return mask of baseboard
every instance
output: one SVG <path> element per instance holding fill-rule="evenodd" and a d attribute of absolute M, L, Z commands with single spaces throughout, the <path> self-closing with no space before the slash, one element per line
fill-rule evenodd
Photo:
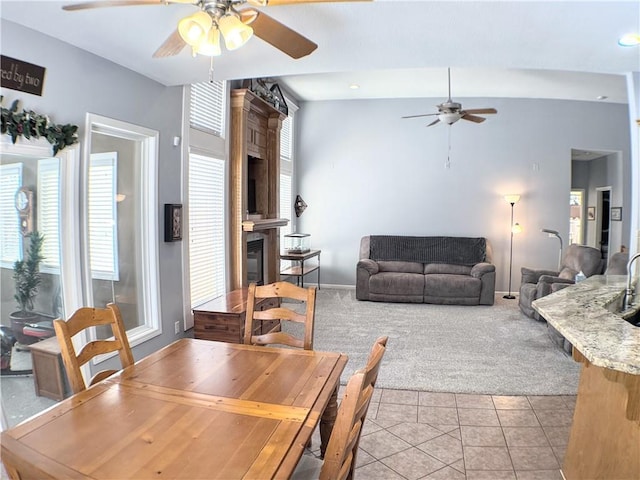
<path fill-rule="evenodd" d="M 350 290 L 355 290 L 355 286 L 354 285 L 350 285 L 330 284 L 322 283 L 320 286 L 321 290 L 323 288 L 335 289 Z M 306 287 L 307 286 L 318 286 L 317 283 L 309 283 L 305 282 Z"/>

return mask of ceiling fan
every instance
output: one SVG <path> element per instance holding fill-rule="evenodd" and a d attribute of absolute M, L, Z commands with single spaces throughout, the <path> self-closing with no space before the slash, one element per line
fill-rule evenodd
<path fill-rule="evenodd" d="M 435 120 L 427 126 L 431 126 L 441 122 L 451 125 L 461 119 L 471 121 L 475 123 L 481 123 L 487 120 L 483 117 L 478 116 L 475 114 L 497 114 L 496 108 L 487 108 L 463 110 L 461 104 L 452 101 L 451 94 L 450 68 L 448 68 L 448 97 L 446 101 L 438 105 L 437 104 L 438 112 L 436 113 L 424 114 L 407 116 L 401 117 L 404 119 L 431 116 L 438 116 Z"/>
<path fill-rule="evenodd" d="M 295 3 L 310 3 L 324 0 L 98 0 L 66 5 L 62 9 L 69 11 L 74 11 L 105 7 L 151 5 L 189 4 L 197 7 L 198 11 L 180 20 L 176 29 L 154 53 L 153 57 L 167 57 L 177 55 L 187 45 L 191 46 L 193 55 L 199 54 L 213 57 L 222 54 L 220 39 L 221 35 L 227 50 L 234 50 L 245 44 L 253 34 L 295 59 L 303 57 L 313 52 L 318 47 L 315 43 L 261 11 L 251 7 L 238 10 L 238 8 L 246 4 L 259 7 L 270 5 L 281 5 Z"/>

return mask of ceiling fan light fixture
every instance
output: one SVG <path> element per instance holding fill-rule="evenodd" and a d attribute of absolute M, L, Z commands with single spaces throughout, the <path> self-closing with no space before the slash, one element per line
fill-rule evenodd
<path fill-rule="evenodd" d="M 460 119 L 460 114 L 456 113 L 441 113 L 438 115 L 438 119 L 442 122 L 451 125 L 456 122 Z"/>
<path fill-rule="evenodd" d="M 192 47 L 196 47 L 205 40 L 208 33 L 212 26 L 212 19 L 210 15 L 204 11 L 199 11 L 194 14 L 180 20 L 178 24 L 178 30 L 180 35 L 185 42 Z"/>
<path fill-rule="evenodd" d="M 193 47 L 193 53 L 208 56 L 220 56 L 222 52 L 220 42 L 220 32 L 218 28 L 214 25 L 209 31 L 206 36 L 198 45 Z"/>
<path fill-rule="evenodd" d="M 224 39 L 226 48 L 229 50 L 234 50 L 239 48 L 245 44 L 253 35 L 253 29 L 249 26 L 243 23 L 236 15 L 227 13 L 218 20 L 218 26 Z"/>
<path fill-rule="evenodd" d="M 627 47 L 631 47 L 640 45 L 640 34 L 636 33 L 628 33 L 619 38 L 618 43 L 620 46 Z"/>

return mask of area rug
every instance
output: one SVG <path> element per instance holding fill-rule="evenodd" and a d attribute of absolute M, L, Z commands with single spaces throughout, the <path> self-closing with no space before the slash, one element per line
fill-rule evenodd
<path fill-rule="evenodd" d="M 548 395 L 575 394 L 577 390 L 580 366 L 552 342 L 547 332 L 546 324 L 529 318 L 520 312 L 516 300 L 507 300 L 498 295 L 493 306 L 455 306 L 366 302 L 355 300 L 355 290 L 322 288 L 317 295 L 314 341 L 314 350 L 343 352 L 350 358 L 342 378 L 344 383 L 354 371 L 365 364 L 370 348 L 377 337 L 384 335 L 390 337 L 378 380 L 378 387 L 436 392 L 470 393 L 504 395 Z"/>

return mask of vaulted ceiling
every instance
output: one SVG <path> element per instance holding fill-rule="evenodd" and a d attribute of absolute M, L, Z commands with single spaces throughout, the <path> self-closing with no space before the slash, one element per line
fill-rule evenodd
<path fill-rule="evenodd" d="M 640 70 L 640 47 L 622 48 L 616 42 L 623 33 L 640 31 L 640 2 L 636 0 L 611 1 L 502 1 L 430 0 L 400 1 L 384 1 L 301 4 L 260 7 L 264 12 L 316 42 L 319 48 L 310 55 L 296 61 L 255 36 L 239 50 L 225 51 L 213 61 L 213 74 L 216 79 L 275 77 L 302 99 L 413 97 L 446 97 L 446 67 L 452 67 L 452 91 L 455 97 L 520 97 L 570 99 L 627 103 L 625 73 Z M 153 59 L 152 54 L 174 29 L 181 18 L 195 11 L 195 6 L 182 4 L 116 7 L 69 12 L 60 8 L 75 1 L 0 0 L 0 14 L 2 18 L 31 28 L 91 52 L 167 85 L 186 84 L 209 79 L 209 57 L 192 57 L 187 48 L 175 57 Z M 358 89 L 348 88 L 352 84 L 360 85 Z"/>

